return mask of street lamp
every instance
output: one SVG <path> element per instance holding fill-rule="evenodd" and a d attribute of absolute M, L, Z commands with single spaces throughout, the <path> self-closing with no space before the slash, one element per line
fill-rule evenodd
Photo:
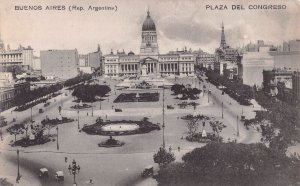
<path fill-rule="evenodd" d="M 93 112 L 94 102 L 92 102 L 92 118 L 93 116 Z"/>
<path fill-rule="evenodd" d="M 17 159 L 18 167 L 17 180 L 16 178 L 17 184 L 19 182 L 20 178 L 19 164 L 19 149 L 17 149 Z"/>
<path fill-rule="evenodd" d="M 222 119 L 223 117 L 223 101 L 222 103 Z"/>
<path fill-rule="evenodd" d="M 238 118 L 239 118 L 237 114 L 237 137 L 239 137 L 239 131 Z"/>
<path fill-rule="evenodd" d="M 78 125 L 78 129 L 80 129 L 79 122 L 79 110 L 77 110 L 78 118 L 77 117 Z"/>
<path fill-rule="evenodd" d="M 1 129 L 0 133 L 1 137 L 1 141 L 3 141 L 2 126 L 2 124 L 1 125 L 0 123 L 1 127 L 0 131 Z"/>
<path fill-rule="evenodd" d="M 208 88 L 208 94 L 207 92 L 208 96 L 208 104 L 209 102 L 209 98 L 210 90 Z"/>
<path fill-rule="evenodd" d="M 3 141 L 2 127 L 3 126 L 5 121 L 4 122 L 4 118 L 3 116 L 3 121 L 1 116 L 0 114 L 0 131 L 1 129 L 0 133 L 1 137 L 1 141 Z M 1 115 L 1 111 L 2 111 L 0 108 L 0 113 Z"/>
<path fill-rule="evenodd" d="M 58 126 L 56 127 L 57 135 L 57 150 L 59 150 L 59 146 L 58 137 Z"/>
<path fill-rule="evenodd" d="M 101 109 L 101 95 L 100 97 L 100 101 L 99 99 L 100 105 L 100 111 Z"/>
<path fill-rule="evenodd" d="M 80 166 L 76 164 L 76 160 L 75 162 L 74 158 L 71 166 L 70 163 L 68 169 L 70 174 L 73 174 L 74 178 L 74 185 L 77 185 L 76 182 L 75 178 L 77 173 L 78 174 L 79 174 L 80 168 Z"/>
<path fill-rule="evenodd" d="M 31 123 L 33 121 L 32 118 L 32 106 L 31 109 Z"/>
<path fill-rule="evenodd" d="M 164 84 L 163 86 L 163 122 L 162 126 L 163 130 L 163 148 L 165 148 L 165 139 L 164 135 L 165 123 L 165 111 L 164 100 L 165 102 L 164 95 Z"/>

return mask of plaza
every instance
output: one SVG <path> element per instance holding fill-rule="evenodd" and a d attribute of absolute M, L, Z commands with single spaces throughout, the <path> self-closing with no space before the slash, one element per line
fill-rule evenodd
<path fill-rule="evenodd" d="M 27 181 L 31 185 L 70 185 L 73 181 L 72 176 L 68 172 L 68 163 L 74 159 L 81 167 L 80 173 L 76 177 L 77 185 L 85 185 L 90 178 L 95 184 L 108 185 L 157 185 L 156 181 L 151 178 L 142 178 L 140 175 L 144 167 L 152 164 L 157 172 L 158 167 L 153 161 L 153 154 L 162 146 L 163 135 L 162 130 L 156 130 L 143 134 L 117 136 L 113 137 L 125 143 L 122 147 L 110 148 L 97 147 L 98 143 L 107 139 L 107 136 L 95 135 L 89 135 L 79 130 L 85 125 L 94 124 L 97 117 L 101 117 L 104 121 L 141 120 L 145 117 L 149 118 L 149 122 L 162 124 L 163 100 L 165 101 L 165 131 L 164 136 L 166 147 L 174 152 L 177 161 L 181 161 L 182 155 L 196 148 L 205 145 L 205 143 L 190 142 L 185 139 L 188 132 L 185 121 L 180 117 L 190 114 L 201 114 L 223 122 L 227 126 L 220 134 L 226 142 L 229 139 L 244 143 L 251 143 L 260 141 L 260 133 L 251 128 L 247 130 L 241 121 L 236 119 L 243 112 L 247 119 L 255 116 L 254 110 L 261 109 L 257 106 L 241 106 L 227 95 L 222 95 L 222 91 L 207 82 L 199 83 L 199 79 L 190 77 L 171 79 L 170 82 L 201 88 L 204 84 L 211 91 L 211 95 L 201 92 L 198 100 L 192 100 L 199 104 L 195 109 L 191 107 L 181 108 L 177 105 L 185 100 L 179 100 L 170 89 L 160 89 L 150 90 L 144 89 L 136 90 L 126 89 L 118 90 L 115 86 L 123 80 L 99 77 L 99 84 L 106 84 L 111 87 L 111 91 L 107 97 L 103 97 L 103 100 L 92 103 L 93 108 L 80 109 L 79 113 L 70 107 L 76 104 L 70 92 L 64 88 L 61 95 L 50 100 L 50 105 L 44 108 L 42 103 L 33 108 L 33 120 L 39 124 L 45 117 L 54 118 L 58 117 L 58 106 L 62 106 L 61 115 L 64 117 L 73 118 L 74 122 L 58 125 L 59 140 L 59 147 L 57 151 L 56 141 L 24 148 L 9 146 L 14 137 L 5 132 L 5 126 L 3 130 L 3 140 L 1 144 L 1 160 L 0 169 L 5 169 L 8 178 L 16 176 L 17 166 L 16 150 L 20 149 L 20 170 L 22 177 L 20 181 L 25 186 Z M 154 102 L 139 102 L 113 103 L 120 94 L 133 92 L 146 93 L 152 91 L 159 93 L 159 100 Z M 1 113 L 7 120 L 9 126 L 24 121 L 30 114 L 30 109 L 20 112 L 10 110 Z M 44 166 L 49 170 L 49 177 L 46 181 L 39 179 L 37 171 Z M 57 183 L 53 176 L 58 169 L 65 173 L 65 179 L 63 183 Z M 223 101 L 224 107 L 224 117 L 222 118 L 221 105 Z M 206 124 L 205 131 L 212 132 L 211 127 Z M 51 128 L 50 134 L 56 135 L 56 128 Z M 166 109 L 167 105 L 172 105 L 175 109 Z M 39 108 L 43 108 L 45 113 L 38 113 Z M 120 108 L 123 112 L 115 112 L 115 108 Z M 238 123 L 239 127 L 239 136 L 236 136 Z M 132 124 L 128 129 L 136 127 Z M 65 156 L 69 161 L 65 164 Z M 115 127 L 120 129 L 120 125 Z M 14 117 L 16 121 L 12 122 Z"/>

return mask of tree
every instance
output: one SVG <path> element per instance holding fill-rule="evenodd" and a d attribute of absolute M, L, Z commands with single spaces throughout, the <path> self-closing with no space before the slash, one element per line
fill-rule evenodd
<path fill-rule="evenodd" d="M 173 86 L 172 84 L 171 91 L 173 91 L 175 95 L 180 94 L 182 94 L 182 92 L 185 88 L 185 87 L 182 83 L 181 85 L 179 84 L 174 84 Z"/>
<path fill-rule="evenodd" d="M 3 127 L 7 125 L 7 120 L 6 122 L 5 117 L 1 116 L 0 117 L 0 127 Z"/>
<path fill-rule="evenodd" d="M 85 102 L 92 102 L 96 101 L 96 95 L 98 98 L 98 96 L 102 97 L 106 95 L 107 93 L 111 91 L 110 87 L 106 85 L 81 85 L 75 88 L 72 94 L 72 96 L 76 97 L 79 100 Z"/>
<path fill-rule="evenodd" d="M 219 139 L 220 139 L 219 134 L 223 129 L 224 127 L 225 129 L 226 125 L 219 121 L 210 121 L 209 123 L 212 128 L 212 129 L 215 135 L 216 133 L 218 138 Z"/>
<path fill-rule="evenodd" d="M 187 124 L 188 132 L 190 135 L 194 135 L 197 131 L 199 126 L 198 119 L 196 118 L 192 118 L 188 120 L 187 119 Z"/>
<path fill-rule="evenodd" d="M 14 135 L 15 139 L 15 143 L 16 141 L 16 136 L 24 133 L 24 125 L 22 124 L 16 124 L 12 126 L 7 129 L 7 131 L 10 135 Z"/>
<path fill-rule="evenodd" d="M 47 129 L 48 131 L 48 137 L 50 135 L 50 131 L 52 127 L 53 129 L 53 125 L 49 122 L 45 122 L 47 123 L 43 124 L 43 127 Z"/>
<path fill-rule="evenodd" d="M 96 120 L 97 125 L 98 124 L 102 124 L 103 123 L 103 119 L 100 117 L 99 116 Z"/>
<path fill-rule="evenodd" d="M 164 166 L 172 162 L 173 161 L 175 161 L 175 157 L 173 153 L 169 152 L 167 152 L 165 148 L 160 147 L 158 152 L 154 154 L 154 162 L 159 164 L 159 166 Z"/>
<path fill-rule="evenodd" d="M 44 134 L 43 133 L 45 128 L 41 125 L 37 124 L 38 125 L 31 125 L 31 129 L 32 133 L 35 137 L 35 139 L 40 139 L 42 138 Z"/>
<path fill-rule="evenodd" d="M 281 185 L 294 185 L 300 181 L 299 173 L 300 171 L 300 158 L 295 156 L 289 157 L 283 154 L 274 153 L 272 150 L 261 143 L 251 144 L 241 144 L 232 142 L 228 143 L 222 143 L 212 142 L 201 148 L 197 148 L 183 156 L 183 163 L 172 163 L 164 167 L 161 167 L 156 178 L 160 186 L 161 185 L 173 185 L 177 186 L 182 185 L 197 185 L 201 186 L 208 185 L 223 185 L 227 186 L 232 185 L 236 186 L 240 185 L 249 186 L 258 186 L 262 185 L 266 186 Z"/>

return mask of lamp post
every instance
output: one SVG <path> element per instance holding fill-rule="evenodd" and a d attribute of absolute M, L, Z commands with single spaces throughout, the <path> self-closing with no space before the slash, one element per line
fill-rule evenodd
<path fill-rule="evenodd" d="M 80 129 L 79 122 L 79 110 L 77 110 L 78 118 L 77 117 L 78 123 L 78 129 Z"/>
<path fill-rule="evenodd" d="M 100 98 L 100 102 L 99 100 L 100 104 L 100 111 L 101 109 L 101 95 Z"/>
<path fill-rule="evenodd" d="M 92 118 L 93 116 L 93 112 L 94 102 L 92 102 Z"/>
<path fill-rule="evenodd" d="M 31 109 L 31 123 L 33 121 L 32 118 L 32 106 Z"/>
<path fill-rule="evenodd" d="M 222 119 L 223 117 L 223 101 L 222 103 Z"/>
<path fill-rule="evenodd" d="M 2 126 L 2 122 L 0 125 L 1 125 L 0 128 L 1 126 L 0 131 L 1 129 L 0 133 L 1 137 L 1 141 L 3 141 Z"/>
<path fill-rule="evenodd" d="M 17 184 L 20 178 L 19 164 L 19 149 L 17 149 L 17 161 L 18 167 L 17 180 Z"/>
<path fill-rule="evenodd" d="M 58 137 L 58 126 L 56 127 L 57 135 L 57 150 L 59 150 L 59 146 Z"/>
<path fill-rule="evenodd" d="M 78 185 L 76 183 L 76 174 L 79 174 L 80 168 L 80 166 L 76 164 L 76 162 L 73 158 L 72 165 L 70 163 L 68 168 L 70 175 L 71 173 L 74 177 L 74 185 Z"/>
<path fill-rule="evenodd" d="M 4 122 L 4 118 L 3 116 L 3 121 L 1 116 L 0 114 L 0 126 L 1 124 L 0 128 L 1 132 L 0 130 L 1 140 L 2 142 L 3 140 L 2 128 L 2 124 L 3 125 L 5 121 Z M 0 108 L 0 113 L 1 115 L 1 111 L 2 111 Z"/>
<path fill-rule="evenodd" d="M 163 87 L 163 122 L 162 126 L 163 130 L 163 145 L 162 143 L 163 147 L 164 149 L 165 147 L 165 140 L 164 136 L 165 122 L 165 111 L 164 100 L 165 102 L 164 97 L 164 84 Z"/>
<path fill-rule="evenodd" d="M 237 137 L 239 137 L 239 131 L 238 118 L 238 114 L 237 116 Z"/>
<path fill-rule="evenodd" d="M 208 96 L 208 104 L 209 102 L 209 98 L 210 90 L 208 88 L 208 94 L 207 92 Z"/>

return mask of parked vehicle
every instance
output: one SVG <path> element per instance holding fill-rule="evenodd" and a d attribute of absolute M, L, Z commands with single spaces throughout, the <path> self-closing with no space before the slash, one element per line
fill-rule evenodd
<path fill-rule="evenodd" d="M 43 109 L 39 109 L 39 113 L 43 113 Z"/>
<path fill-rule="evenodd" d="M 48 169 L 44 168 L 41 168 L 39 172 L 39 176 L 43 178 L 48 177 Z"/>
<path fill-rule="evenodd" d="M 50 105 L 50 102 L 46 102 L 44 105 L 44 107 L 46 107 Z"/>
<path fill-rule="evenodd" d="M 239 120 L 244 121 L 245 121 L 245 116 L 243 115 L 241 115 L 241 119 Z"/>
<path fill-rule="evenodd" d="M 120 109 L 116 108 L 115 111 L 116 112 L 122 112 L 122 109 Z"/>
<path fill-rule="evenodd" d="M 175 108 L 171 105 L 167 105 L 167 109 L 173 109 Z"/>
<path fill-rule="evenodd" d="M 154 166 L 150 165 L 146 167 L 145 166 L 144 170 L 141 175 L 142 177 L 146 177 L 153 176 L 153 167 Z"/>
<path fill-rule="evenodd" d="M 63 171 L 57 171 L 55 175 L 55 179 L 58 181 L 63 181 L 64 179 L 64 175 Z"/>

